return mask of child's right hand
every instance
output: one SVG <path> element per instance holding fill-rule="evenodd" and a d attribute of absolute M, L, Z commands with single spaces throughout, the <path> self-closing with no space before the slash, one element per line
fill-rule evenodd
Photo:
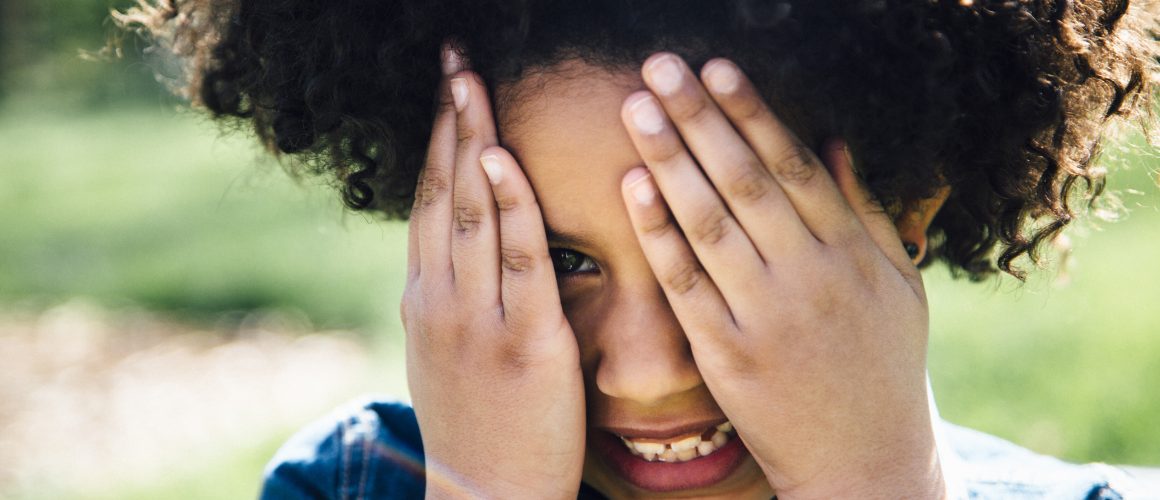
<path fill-rule="evenodd" d="M 585 450 L 585 405 L 577 342 L 562 310 L 541 216 L 532 188 L 511 156 L 497 145 L 497 135 L 487 93 L 477 76 L 446 63 L 440 105 L 410 221 L 407 283 L 401 308 L 407 339 L 408 381 L 425 448 L 428 497 L 575 498 L 580 482 Z M 495 160 L 492 187 L 480 164 L 481 154 Z"/>

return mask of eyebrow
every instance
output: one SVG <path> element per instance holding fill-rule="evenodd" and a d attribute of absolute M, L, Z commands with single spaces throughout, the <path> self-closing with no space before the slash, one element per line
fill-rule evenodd
<path fill-rule="evenodd" d="M 576 248 L 592 248 L 595 246 L 593 240 L 588 234 L 581 232 L 571 232 L 564 230 L 559 230 L 552 227 L 545 221 L 544 227 L 549 246 L 562 246 Z"/>

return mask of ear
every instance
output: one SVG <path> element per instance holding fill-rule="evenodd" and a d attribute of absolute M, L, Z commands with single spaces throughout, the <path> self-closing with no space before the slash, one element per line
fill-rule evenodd
<path fill-rule="evenodd" d="M 933 196 L 919 201 L 910 209 L 902 213 L 894 220 L 901 240 L 904 244 L 914 244 L 917 248 L 917 252 L 912 257 L 912 261 L 916 264 L 920 263 L 925 258 L 927 247 L 927 231 L 932 221 L 947 199 L 950 193 L 950 186 L 940 188 Z"/>

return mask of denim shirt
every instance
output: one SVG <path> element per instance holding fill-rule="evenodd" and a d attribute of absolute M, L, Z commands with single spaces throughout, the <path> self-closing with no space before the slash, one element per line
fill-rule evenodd
<path fill-rule="evenodd" d="M 335 499 L 348 500 L 379 499 L 420 499 L 424 497 L 425 473 L 422 443 L 414 411 L 406 404 L 380 399 L 369 399 L 352 403 L 299 431 L 280 449 L 267 467 L 261 495 L 262 500 Z M 1079 500 L 1160 498 L 1154 489 L 1145 490 L 1125 470 L 1101 464 L 1076 465 L 1034 453 L 998 438 L 939 420 L 935 421 L 940 458 L 951 496 L 963 499 L 1072 499 Z M 577 498 L 602 498 L 598 493 L 582 484 Z"/>

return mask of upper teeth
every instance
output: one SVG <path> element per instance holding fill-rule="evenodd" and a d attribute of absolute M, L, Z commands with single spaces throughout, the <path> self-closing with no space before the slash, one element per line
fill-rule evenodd
<path fill-rule="evenodd" d="M 685 462 L 701 456 L 706 456 L 716 451 L 726 444 L 730 438 L 733 427 L 728 421 L 715 427 L 709 439 L 702 438 L 705 433 L 684 437 L 670 442 L 640 441 L 624 437 L 620 437 L 626 446 L 632 453 L 649 461 L 676 462 Z"/>
<path fill-rule="evenodd" d="M 702 442 L 701 436 L 697 435 L 698 436 L 693 436 L 673 442 L 669 445 L 674 451 L 679 452 L 687 450 L 695 449 L 700 442 Z"/>

